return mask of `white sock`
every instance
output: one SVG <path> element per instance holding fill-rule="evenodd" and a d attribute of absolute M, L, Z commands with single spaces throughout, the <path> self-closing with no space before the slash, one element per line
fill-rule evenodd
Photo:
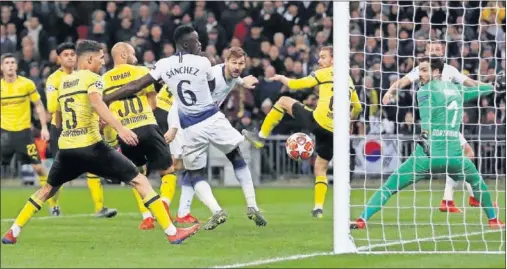
<path fill-rule="evenodd" d="M 14 237 L 18 237 L 20 233 L 21 229 L 21 227 L 16 224 L 13 224 L 11 228 Z"/>
<path fill-rule="evenodd" d="M 143 213 L 142 214 L 143 220 L 149 218 L 153 218 L 153 216 L 150 211 L 148 211 Z"/>
<path fill-rule="evenodd" d="M 453 199 L 454 185 L 455 187 L 456 183 L 451 177 L 447 176 L 446 179 L 445 187 L 444 192 L 443 200 L 450 201 L 454 200 Z"/>
<path fill-rule="evenodd" d="M 175 226 L 171 223 L 168 228 L 164 230 L 165 234 L 170 235 L 175 235 L 177 232 L 177 230 Z"/>
<path fill-rule="evenodd" d="M 465 181 L 466 182 L 464 182 L 470 196 L 470 197 L 474 197 L 473 189 L 470 183 L 469 183 Z"/>
<path fill-rule="evenodd" d="M 184 185 L 182 185 L 181 188 L 181 193 L 178 211 L 178 217 L 183 217 L 190 213 L 191 206 L 195 192 L 193 187 Z"/>
<path fill-rule="evenodd" d="M 208 182 L 204 180 L 200 180 L 202 181 L 197 182 L 194 186 L 195 193 L 200 200 L 208 207 L 213 214 L 214 214 L 219 211 L 222 210 L 218 203 L 213 194 L 210 186 Z"/>
<path fill-rule="evenodd" d="M 252 207 L 258 210 L 256 199 L 255 191 L 250 171 L 249 170 L 248 166 L 244 166 L 244 167 L 238 169 L 234 169 L 236 178 L 240 182 L 246 201 L 248 207 Z"/>

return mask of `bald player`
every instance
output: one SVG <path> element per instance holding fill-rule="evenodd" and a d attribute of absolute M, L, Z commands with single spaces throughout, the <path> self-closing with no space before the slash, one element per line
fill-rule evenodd
<path fill-rule="evenodd" d="M 156 92 L 153 83 L 135 94 L 121 100 L 115 101 L 109 104 L 109 108 L 115 117 L 120 121 L 123 126 L 133 131 L 139 137 L 139 143 L 133 147 L 118 139 L 120 151 L 138 167 L 144 167 L 148 162 L 153 169 L 159 171 L 162 182 L 160 189 L 162 200 L 168 212 L 170 201 L 174 195 L 176 187 L 176 176 L 174 173 L 172 158 L 168 144 L 166 143 L 162 132 L 156 122 L 153 110 L 156 106 Z M 119 42 L 113 46 L 111 53 L 114 63 L 114 68 L 104 74 L 102 77 L 104 84 L 104 95 L 110 94 L 116 91 L 122 86 L 132 81 L 134 81 L 148 74 L 150 69 L 142 66 L 134 66 L 137 62 L 134 49 L 129 43 Z M 138 202 L 139 208 L 143 216 L 143 220 L 138 228 L 145 230 L 152 229 L 155 227 L 155 220 L 149 209 L 145 207 L 142 199 L 134 189 L 135 196 Z M 112 140 L 112 137 L 106 137 L 106 140 Z"/>

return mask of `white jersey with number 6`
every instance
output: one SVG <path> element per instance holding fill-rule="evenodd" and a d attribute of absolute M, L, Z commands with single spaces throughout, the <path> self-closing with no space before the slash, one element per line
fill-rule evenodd
<path fill-rule="evenodd" d="M 155 80 L 163 79 L 176 97 L 179 124 L 182 132 L 183 140 L 182 150 L 184 167 L 188 170 L 197 170 L 206 167 L 208 147 L 212 144 L 225 154 L 229 153 L 237 147 L 243 140 L 243 136 L 235 129 L 231 125 L 224 115 L 218 111 L 218 107 L 213 100 L 211 94 L 208 82 L 215 79 L 209 60 L 204 57 L 188 54 L 177 53 L 176 55 L 163 59 L 156 63 L 155 68 L 150 73 Z M 173 123 L 169 122 L 171 127 Z"/>
<path fill-rule="evenodd" d="M 155 64 L 155 68 L 150 73 L 155 80 L 161 79 L 166 83 L 173 94 L 176 98 L 176 103 L 178 103 L 178 111 L 181 127 L 185 128 L 203 121 L 218 112 L 218 108 L 214 104 L 209 87 L 208 82 L 215 79 L 212 70 L 210 61 L 206 58 L 201 56 L 190 54 L 185 54 L 180 52 L 172 56 L 160 60 Z"/>

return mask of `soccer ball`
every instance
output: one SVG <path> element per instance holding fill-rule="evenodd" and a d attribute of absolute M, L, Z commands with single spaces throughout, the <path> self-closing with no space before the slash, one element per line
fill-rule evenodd
<path fill-rule="evenodd" d="M 305 160 L 309 159 L 312 155 L 314 151 L 315 146 L 315 142 L 307 134 L 303 133 L 294 133 L 287 139 L 286 144 L 286 151 L 288 155 L 291 159 L 299 161 L 301 160 Z"/>

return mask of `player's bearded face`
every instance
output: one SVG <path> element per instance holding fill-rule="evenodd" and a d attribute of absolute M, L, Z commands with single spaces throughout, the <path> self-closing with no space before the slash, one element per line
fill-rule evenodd
<path fill-rule="evenodd" d="M 231 57 L 227 62 L 227 68 L 230 75 L 234 78 L 236 78 L 240 76 L 244 69 L 246 64 L 245 57 L 237 58 Z"/>
<path fill-rule="evenodd" d="M 13 58 L 6 58 L 1 65 L 1 69 L 3 74 L 7 76 L 12 76 L 16 74 L 17 68 L 17 63 L 15 59 Z"/>
<path fill-rule="evenodd" d="M 76 63 L 76 55 L 74 50 L 64 50 L 60 55 L 60 61 L 62 65 L 63 66 L 67 68 L 74 68 L 74 67 Z"/>
<path fill-rule="evenodd" d="M 130 64 L 137 64 L 137 59 L 135 55 L 135 51 L 133 47 L 130 47 L 127 54 L 127 63 Z"/>
<path fill-rule="evenodd" d="M 328 50 L 321 50 L 319 54 L 319 58 L 318 63 L 321 68 L 325 68 L 329 67 L 333 65 L 333 58 Z"/>
<path fill-rule="evenodd" d="M 426 84 L 430 79 L 430 66 L 428 62 L 423 62 L 419 64 L 419 71 L 420 81 L 422 84 Z"/>

